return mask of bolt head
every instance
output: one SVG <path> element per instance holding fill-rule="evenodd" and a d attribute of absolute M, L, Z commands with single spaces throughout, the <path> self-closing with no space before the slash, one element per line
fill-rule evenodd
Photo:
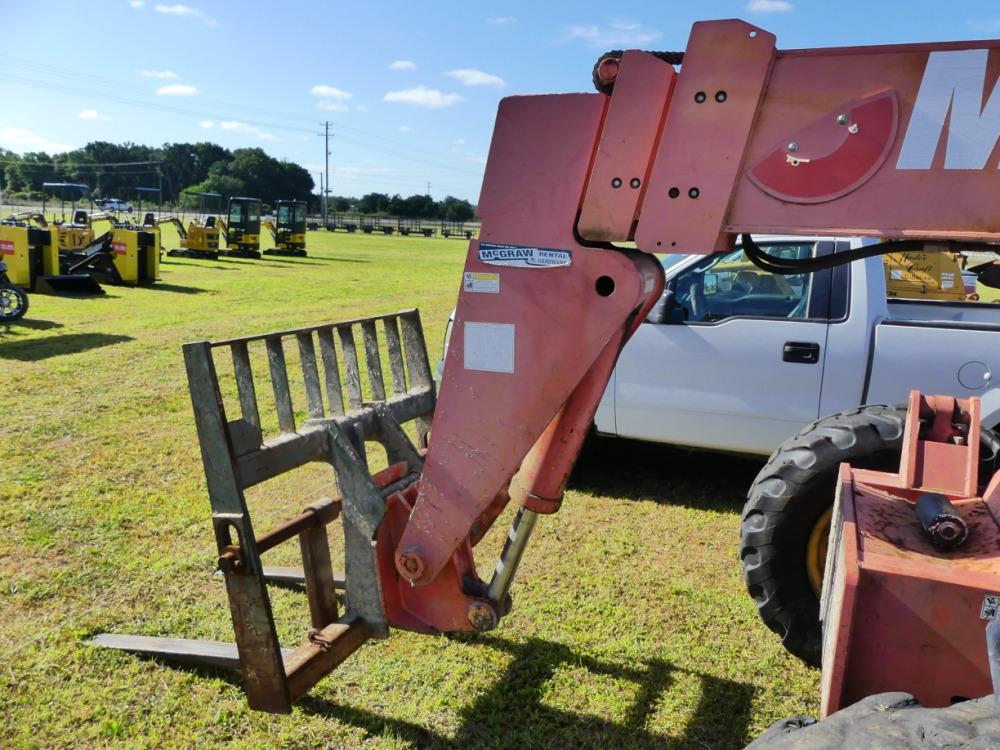
<path fill-rule="evenodd" d="M 468 608 L 468 618 L 469 622 L 476 631 L 483 632 L 494 629 L 498 623 L 498 614 L 494 607 L 489 603 L 485 601 L 473 601 Z"/>
<path fill-rule="evenodd" d="M 798 142 L 790 142 L 788 145 L 787 149 L 789 152 L 793 152 L 797 151 L 799 147 L 797 143 Z"/>
<path fill-rule="evenodd" d="M 418 579 L 424 570 L 424 562 L 418 550 L 413 549 L 397 554 L 397 568 L 401 575 L 409 580 Z"/>
<path fill-rule="evenodd" d="M 842 125 L 846 125 L 849 120 L 848 114 L 840 114 L 837 118 L 838 124 Z"/>

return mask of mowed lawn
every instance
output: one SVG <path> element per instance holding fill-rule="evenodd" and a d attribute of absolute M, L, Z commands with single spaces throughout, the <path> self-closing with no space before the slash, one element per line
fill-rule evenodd
<path fill-rule="evenodd" d="M 181 668 L 84 645 L 89 636 L 104 631 L 232 640 L 224 586 L 214 575 L 215 545 L 180 348 L 183 342 L 256 333 L 420 307 L 433 362 L 440 356 L 444 326 L 459 286 L 466 241 L 309 233 L 309 258 L 204 261 L 164 258 L 161 284 L 151 288 L 108 287 L 107 297 L 83 300 L 33 295 L 28 320 L 0 332 L 0 356 L 5 396 L 0 428 L 0 747 L 235 747 L 258 748 L 371 747 L 739 747 L 779 717 L 817 711 L 819 675 L 784 653 L 776 637 L 760 624 L 740 581 L 738 513 L 757 463 L 612 440 L 593 441 L 585 449 L 561 512 L 541 519 L 514 586 L 514 610 L 491 634 L 433 638 L 400 632 L 366 645 L 284 717 L 249 711 L 236 676 L 217 670 Z M 301 509 L 318 493 L 331 491 L 326 467 L 312 467 L 248 492 L 259 533 Z M 294 647 L 309 627 L 303 594 L 274 588 L 272 595 L 283 643 Z M 482 576 L 489 578 L 510 513 L 476 550 Z M 276 564 L 295 564 L 295 545 L 268 554 Z"/>

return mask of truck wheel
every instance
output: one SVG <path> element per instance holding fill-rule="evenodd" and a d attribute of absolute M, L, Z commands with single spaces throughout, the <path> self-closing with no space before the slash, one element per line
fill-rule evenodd
<path fill-rule="evenodd" d="M 897 471 L 907 410 L 905 406 L 870 405 L 824 418 L 812 423 L 777 448 L 752 484 L 742 513 L 740 550 L 746 585 L 766 626 L 781 636 L 784 647 L 810 665 L 821 666 L 821 631 L 819 619 L 819 602 L 838 467 L 844 461 L 856 468 Z M 983 428 L 980 481 L 994 474 L 1000 440 L 993 431 Z"/>
<path fill-rule="evenodd" d="M 17 320 L 23 317 L 27 311 L 29 304 L 28 294 L 18 286 L 13 284 L 0 284 L 0 322 L 5 323 L 9 323 Z"/>

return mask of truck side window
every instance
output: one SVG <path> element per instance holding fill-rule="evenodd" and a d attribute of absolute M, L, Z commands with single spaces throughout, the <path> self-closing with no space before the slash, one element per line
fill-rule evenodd
<path fill-rule="evenodd" d="M 784 276 L 766 272 L 754 265 L 741 250 L 737 249 L 729 253 L 710 256 L 700 263 L 677 276 L 673 283 L 673 301 L 666 319 L 672 323 L 714 322 L 733 317 L 769 317 L 791 319 L 804 319 L 808 316 L 811 276 L 807 274 Z M 765 251 L 777 257 L 801 259 L 814 256 L 814 243 L 781 243 L 761 246 Z"/>

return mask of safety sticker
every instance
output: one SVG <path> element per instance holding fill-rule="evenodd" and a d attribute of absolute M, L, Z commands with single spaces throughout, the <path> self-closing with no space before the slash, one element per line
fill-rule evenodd
<path fill-rule="evenodd" d="M 120 242 L 113 242 L 112 247 L 114 254 L 119 255 L 127 255 L 127 247 L 126 243 Z"/>
<path fill-rule="evenodd" d="M 542 268 L 565 267 L 572 265 L 572 251 L 568 250 L 500 244 L 483 243 L 479 245 L 479 260 L 485 264 L 522 268 Z"/>
<path fill-rule="evenodd" d="M 945 272 L 940 273 L 940 285 L 941 289 L 952 289 L 955 285 L 955 278 L 953 273 Z"/>
<path fill-rule="evenodd" d="M 472 322 L 464 322 L 464 369 L 471 370 L 504 373 L 514 373 L 515 326 L 510 324 Z"/>
<path fill-rule="evenodd" d="M 988 620 L 996 620 L 1000 619 L 1000 595 L 985 595 L 981 610 L 981 619 Z"/>
<path fill-rule="evenodd" d="M 468 292 L 489 293 L 500 293 L 500 273 L 464 272 L 463 290 Z"/>
<path fill-rule="evenodd" d="M 10 241 L 0 241 L 0 254 L 9 255 L 15 254 L 15 246 L 14 242 Z"/>

